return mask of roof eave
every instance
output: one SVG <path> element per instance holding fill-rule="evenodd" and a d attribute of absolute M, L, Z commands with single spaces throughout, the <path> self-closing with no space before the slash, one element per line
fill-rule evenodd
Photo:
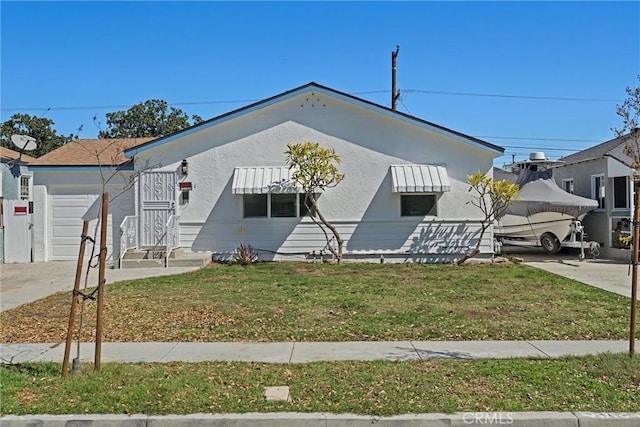
<path fill-rule="evenodd" d="M 504 148 L 424 120 L 360 98 L 312 82 L 307 84 L 221 115 L 175 133 L 126 150 L 123 155 L 129 157 L 194 133 L 233 119 L 245 114 L 260 110 L 276 103 L 284 101 L 312 89 L 348 102 L 354 103 L 370 110 L 379 112 L 391 117 L 400 119 L 405 122 L 410 123 L 446 136 L 451 137 L 461 142 L 487 149 L 491 151 L 498 156 L 504 154 Z"/>

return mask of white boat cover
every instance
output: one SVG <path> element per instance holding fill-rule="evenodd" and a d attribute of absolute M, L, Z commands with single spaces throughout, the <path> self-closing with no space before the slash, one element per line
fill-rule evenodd
<path fill-rule="evenodd" d="M 518 176 L 519 192 L 519 199 L 513 201 L 507 209 L 505 214 L 524 216 L 528 216 L 542 212 L 556 212 L 566 214 L 576 218 L 593 210 L 598 207 L 598 201 L 568 193 L 558 187 L 552 178 L 550 170 L 538 172 L 539 171 L 522 170 Z"/>

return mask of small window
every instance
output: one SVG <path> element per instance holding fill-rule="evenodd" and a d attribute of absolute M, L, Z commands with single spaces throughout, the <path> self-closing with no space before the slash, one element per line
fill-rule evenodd
<path fill-rule="evenodd" d="M 569 178 L 571 179 L 563 179 L 562 182 L 562 189 L 566 192 L 571 194 L 575 194 L 574 191 L 574 182 L 573 178 Z"/>
<path fill-rule="evenodd" d="M 297 194 L 271 194 L 271 217 L 296 217 L 297 205 Z"/>
<path fill-rule="evenodd" d="M 628 181 L 627 177 L 622 176 L 622 177 L 613 177 L 614 193 L 614 208 L 622 209 L 629 208 L 629 194 Z"/>
<path fill-rule="evenodd" d="M 436 195 L 401 195 L 401 216 L 437 216 L 436 207 Z"/>
<path fill-rule="evenodd" d="M 267 217 L 267 194 L 245 194 L 243 198 L 244 208 L 244 218 L 255 217 Z"/>
<path fill-rule="evenodd" d="M 20 179 L 20 200 L 29 200 L 30 198 L 30 177 L 28 176 L 21 176 Z"/>
<path fill-rule="evenodd" d="M 604 175 L 594 175 L 591 177 L 592 181 L 592 196 L 591 198 L 598 201 L 598 209 L 605 209 L 605 180 Z"/>

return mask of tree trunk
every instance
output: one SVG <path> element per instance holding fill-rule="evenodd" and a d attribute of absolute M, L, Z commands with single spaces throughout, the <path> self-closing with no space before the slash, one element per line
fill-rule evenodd
<path fill-rule="evenodd" d="M 478 241 L 475 248 L 470 252 L 464 255 L 461 259 L 457 261 L 456 265 L 460 265 L 462 264 L 469 259 L 475 256 L 480 252 L 480 248 L 483 236 L 488 228 L 488 227 L 483 225 L 481 231 L 481 233 L 478 239 Z"/>
<path fill-rule="evenodd" d="M 327 238 L 327 246 L 331 252 L 336 258 L 339 265 L 342 261 L 343 251 L 343 246 L 344 242 L 339 233 L 336 227 L 328 221 L 320 211 L 318 207 L 317 203 L 315 199 L 315 195 L 311 194 L 307 194 L 308 198 L 311 202 L 314 212 L 310 213 L 311 215 L 316 214 L 324 226 L 326 226 L 331 232 L 335 238 L 338 247 L 337 251 L 332 247 L 330 243 L 330 239 Z"/>

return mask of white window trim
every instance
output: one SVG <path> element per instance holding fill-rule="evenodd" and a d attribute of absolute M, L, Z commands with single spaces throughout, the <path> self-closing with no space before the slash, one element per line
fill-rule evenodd
<path fill-rule="evenodd" d="M 272 200 L 271 198 L 273 193 L 266 193 L 267 197 L 267 212 L 266 216 L 245 216 L 244 207 L 244 196 L 254 196 L 259 194 L 243 194 L 242 203 L 242 218 L 246 220 L 262 220 L 267 219 L 284 220 L 288 220 L 306 217 L 308 215 L 300 216 L 300 201 L 301 195 L 304 195 L 304 193 L 292 193 L 297 195 L 296 199 L 295 216 L 272 216 Z"/>
<path fill-rule="evenodd" d="M 572 178 L 568 178 L 566 179 L 562 179 L 562 189 L 567 192 L 571 194 L 575 194 L 574 181 L 574 179 Z M 570 183 L 570 190 L 572 191 L 567 191 L 565 184 L 566 183 Z"/>
<path fill-rule="evenodd" d="M 430 193 L 418 192 L 416 193 L 410 192 L 408 193 L 397 193 L 401 196 L 399 197 L 400 209 L 400 218 L 437 218 L 439 213 L 439 206 L 438 204 L 439 198 L 437 193 Z M 435 209 L 435 215 L 426 215 L 422 216 L 418 215 L 402 215 L 402 196 L 433 196 L 434 200 L 433 209 Z"/>
<path fill-rule="evenodd" d="M 619 177 L 614 177 L 612 180 L 613 189 L 613 193 L 612 210 L 615 211 L 625 211 L 630 209 L 631 205 L 631 200 L 629 190 L 630 192 L 630 183 L 628 177 L 622 177 L 625 178 L 626 207 L 615 207 L 616 202 L 615 195 L 615 178 L 621 178 Z"/>
<path fill-rule="evenodd" d="M 19 200 L 33 201 L 33 174 L 31 173 L 25 173 L 20 175 L 18 183 L 18 196 Z M 26 198 L 23 198 L 22 187 L 22 178 L 27 178 L 28 180 L 28 190 L 27 188 L 28 193 Z"/>
<path fill-rule="evenodd" d="M 606 183 L 604 174 L 595 174 L 591 176 L 591 193 L 592 199 L 598 201 L 598 207 L 594 210 L 598 211 L 602 211 L 606 209 Z M 600 188 L 596 188 L 596 178 L 600 178 L 600 184 L 601 182 Z M 601 198 L 604 199 L 605 208 L 600 207 L 600 202 Z"/>

